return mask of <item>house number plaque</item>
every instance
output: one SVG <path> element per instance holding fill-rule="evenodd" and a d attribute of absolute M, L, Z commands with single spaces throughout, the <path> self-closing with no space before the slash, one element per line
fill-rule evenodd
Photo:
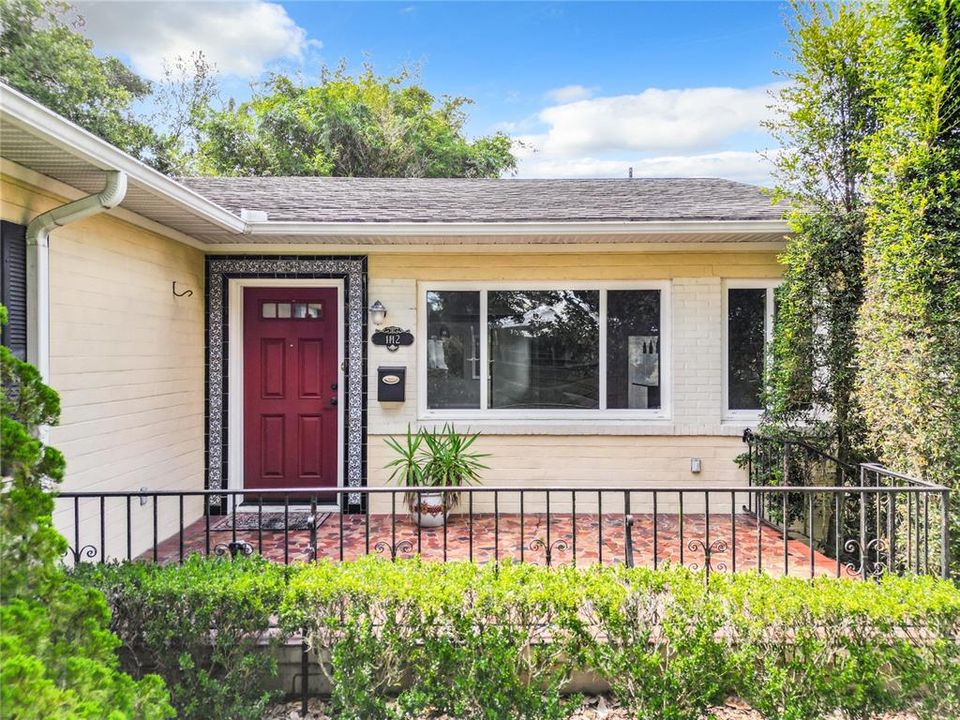
<path fill-rule="evenodd" d="M 374 345 L 386 347 L 391 352 L 396 351 L 399 347 L 412 345 L 414 340 L 413 335 L 408 331 L 395 326 L 390 326 L 374 332 L 371 339 Z"/>

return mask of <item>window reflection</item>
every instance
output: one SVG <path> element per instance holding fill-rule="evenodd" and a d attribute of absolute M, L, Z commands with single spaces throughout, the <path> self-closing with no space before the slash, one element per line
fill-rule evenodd
<path fill-rule="evenodd" d="M 728 407 L 732 410 L 762 410 L 762 394 L 765 354 L 766 289 L 728 289 Z"/>
<path fill-rule="evenodd" d="M 661 405 L 661 359 L 660 292 L 656 290 L 611 291 L 607 295 L 607 407 L 614 409 L 659 409 Z"/>
<path fill-rule="evenodd" d="M 480 293 L 476 291 L 428 291 L 426 295 L 427 310 L 426 362 L 428 383 L 427 392 L 427 406 L 432 409 L 478 409 L 480 405 Z"/>
<path fill-rule="evenodd" d="M 560 290 L 556 291 L 490 291 L 488 295 L 488 322 L 490 407 L 521 409 L 551 408 L 592 409 L 599 408 L 599 291 Z"/>
<path fill-rule="evenodd" d="M 323 303 L 279 302 L 263 302 L 261 305 L 261 318 L 266 319 L 322 319 L 323 315 Z"/>

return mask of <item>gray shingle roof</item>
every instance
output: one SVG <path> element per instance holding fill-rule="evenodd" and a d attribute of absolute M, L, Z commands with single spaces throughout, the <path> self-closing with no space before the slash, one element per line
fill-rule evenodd
<path fill-rule="evenodd" d="M 366 222 L 551 222 L 694 220 L 780 220 L 784 209 L 773 205 L 758 187 L 728 180 L 705 178 L 568 180 L 464 179 L 406 179 L 287 177 L 233 177 L 229 178 L 183 178 L 182 182 L 202 195 L 237 214 L 241 209 L 267 211 L 270 221 L 296 221 L 337 223 Z"/>

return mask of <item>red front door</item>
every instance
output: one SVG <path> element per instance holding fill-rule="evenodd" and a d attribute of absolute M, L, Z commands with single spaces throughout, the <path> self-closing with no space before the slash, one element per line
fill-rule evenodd
<path fill-rule="evenodd" d="M 338 446 L 338 374 L 337 370 L 338 324 L 337 291 L 333 288 L 244 288 L 244 487 L 248 489 L 288 488 L 328 488 L 337 486 Z"/>

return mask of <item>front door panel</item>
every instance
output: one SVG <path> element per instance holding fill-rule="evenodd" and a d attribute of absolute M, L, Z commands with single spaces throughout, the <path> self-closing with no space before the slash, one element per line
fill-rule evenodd
<path fill-rule="evenodd" d="M 244 489 L 297 488 L 329 488 L 337 486 L 338 450 L 338 322 L 337 291 L 333 288 L 244 288 Z"/>

